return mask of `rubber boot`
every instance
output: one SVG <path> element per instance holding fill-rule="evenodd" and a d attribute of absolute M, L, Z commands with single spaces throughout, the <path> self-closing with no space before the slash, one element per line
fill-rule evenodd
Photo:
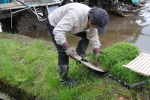
<path fill-rule="evenodd" d="M 83 57 L 83 56 L 85 53 L 87 49 L 89 44 L 89 40 L 86 38 L 85 37 L 81 38 L 81 39 L 78 43 L 76 50 L 77 54 Z"/>
<path fill-rule="evenodd" d="M 69 78 L 68 76 L 68 72 L 69 66 L 68 67 L 69 57 L 65 54 L 59 54 L 59 62 L 58 60 L 59 71 L 61 78 L 62 79 L 64 84 L 70 86 L 68 87 L 72 87 L 78 85 L 78 83 L 74 80 Z"/>

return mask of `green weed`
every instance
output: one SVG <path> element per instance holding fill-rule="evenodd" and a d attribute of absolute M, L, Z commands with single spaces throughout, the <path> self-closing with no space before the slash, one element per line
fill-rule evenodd
<path fill-rule="evenodd" d="M 36 96 L 36 99 L 43 100 L 117 100 L 120 95 L 127 97 L 131 99 L 136 98 L 137 91 L 128 89 L 119 84 L 118 82 L 114 81 L 108 77 L 103 78 L 95 74 L 86 68 L 84 64 L 77 65 L 75 61 L 70 59 L 69 67 L 70 65 L 69 73 L 69 77 L 79 82 L 78 86 L 71 88 L 66 87 L 68 86 L 62 86 L 59 79 L 60 77 L 58 72 L 57 59 L 58 55 L 51 45 L 45 45 L 45 42 L 41 40 L 36 40 L 29 42 L 23 42 L 18 39 L 13 40 L 5 38 L 0 38 L 0 80 L 7 85 L 8 84 L 16 88 L 21 89 L 34 96 Z M 127 58 L 132 59 L 136 56 L 138 51 L 135 47 L 130 45 L 127 43 L 122 43 L 126 49 L 123 49 L 121 46 L 111 47 L 112 49 L 102 50 L 103 55 L 102 53 L 99 57 L 100 62 L 103 66 L 107 65 L 106 67 L 110 68 L 112 74 L 120 76 L 122 68 L 120 68 L 119 62 L 123 61 Z M 142 92 L 138 90 L 138 94 L 142 95 L 145 93 L 144 97 L 148 98 L 149 88 L 147 89 L 148 84 L 144 88 Z M 122 57 L 121 52 L 117 52 L 118 54 L 115 53 L 119 50 L 121 50 L 125 56 L 125 58 Z M 88 56 L 94 61 L 94 55 Z M 16 94 L 16 95 L 20 93 L 13 93 L 14 91 L 12 89 L 10 93 Z M 125 44 L 129 45 L 126 48 Z M 27 95 L 21 94 L 25 97 Z M 131 55 L 133 52 L 134 56 Z M 28 99 L 22 99 L 25 100 L 30 100 Z M 113 48 L 116 50 L 112 50 Z M 109 60 L 111 61 L 104 61 Z M 111 55 L 113 56 L 108 56 Z"/>
<path fill-rule="evenodd" d="M 57 53 L 54 51 L 49 51 L 50 47 L 45 46 L 43 42 L 39 41 L 40 42 L 34 41 L 33 42 L 26 44 L 22 44 L 18 41 L 14 41 L 6 39 L 0 39 L 1 45 L 0 44 L 0 49 L 1 53 L 0 54 L 0 71 L 1 75 L 0 76 L 2 80 L 4 80 L 5 83 L 8 83 L 18 87 L 24 89 L 30 93 L 32 93 L 35 95 L 37 94 L 37 91 L 42 91 L 46 88 L 44 87 L 56 87 L 58 81 L 54 81 L 55 78 L 56 80 L 56 76 L 53 76 L 56 70 L 57 61 L 53 61 L 57 59 Z M 49 67 L 52 69 L 48 72 L 51 74 L 47 75 L 49 73 L 44 71 L 46 70 L 44 69 L 49 69 L 47 68 Z M 40 87 L 40 84 L 42 87 L 42 84 L 44 88 L 34 88 L 36 87 Z M 36 84 L 35 87 L 31 86 L 35 84 Z M 45 81 L 45 86 L 43 82 L 43 81 Z M 48 73 L 44 75 L 43 73 Z M 47 84 L 50 82 L 52 84 Z M 39 93 L 38 93 L 39 95 L 43 95 Z M 53 66 L 53 68 L 50 67 L 51 66 Z M 51 82 L 49 81 L 50 79 L 51 81 Z M 47 91 L 49 91 L 48 88 Z"/>

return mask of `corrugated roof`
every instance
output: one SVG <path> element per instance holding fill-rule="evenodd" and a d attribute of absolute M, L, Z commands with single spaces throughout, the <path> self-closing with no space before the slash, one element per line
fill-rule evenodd
<path fill-rule="evenodd" d="M 145 53 L 141 53 L 141 54 L 129 63 L 127 65 L 123 65 L 124 67 L 129 68 L 129 69 L 138 73 L 145 76 L 150 76 L 150 54 Z"/>

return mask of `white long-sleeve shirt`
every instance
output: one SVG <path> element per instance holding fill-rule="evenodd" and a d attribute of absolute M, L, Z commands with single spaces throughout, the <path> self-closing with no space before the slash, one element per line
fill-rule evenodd
<path fill-rule="evenodd" d="M 54 36 L 55 34 L 55 39 L 57 43 L 57 44 L 61 45 L 66 42 L 66 36 L 68 33 L 71 34 L 75 34 L 81 32 L 87 28 L 88 24 L 88 13 L 91 8 L 86 5 L 78 3 L 70 3 L 68 4 L 67 4 L 58 8 L 51 13 L 49 14 L 48 18 L 51 25 L 55 27 L 53 31 Z M 93 48 L 100 48 L 101 45 L 99 40 L 98 33 L 96 28 L 90 28 L 86 30 L 87 39 L 89 39 L 89 41 Z"/>

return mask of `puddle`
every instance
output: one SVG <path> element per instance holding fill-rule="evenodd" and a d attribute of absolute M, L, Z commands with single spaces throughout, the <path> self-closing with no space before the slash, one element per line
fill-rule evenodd
<path fill-rule="evenodd" d="M 138 35 L 138 32 L 137 35 L 139 36 L 135 37 L 135 41 L 132 42 L 139 47 L 140 49 L 141 47 L 141 52 L 143 52 L 150 53 L 150 47 L 148 43 L 150 43 L 150 32 L 149 34 L 150 28 L 150 3 L 146 4 L 146 5 L 143 10 L 142 9 L 139 15 L 139 16 L 143 18 L 137 20 L 138 25 L 143 26 L 143 28 L 141 29 L 137 29 L 140 31 Z"/>

